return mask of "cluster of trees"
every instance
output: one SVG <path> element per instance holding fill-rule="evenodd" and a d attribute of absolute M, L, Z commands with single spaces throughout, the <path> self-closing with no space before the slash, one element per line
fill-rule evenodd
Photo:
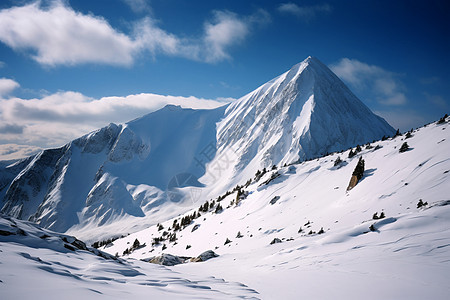
<path fill-rule="evenodd" d="M 108 239 L 103 241 L 97 241 L 95 242 L 91 245 L 92 247 L 97 249 L 101 247 L 112 243 L 116 240 L 120 238 L 124 238 L 125 237 L 123 234 L 122 236 L 114 237 Z"/>
<path fill-rule="evenodd" d="M 355 156 L 360 152 L 362 151 L 362 149 L 360 145 L 357 145 L 357 146 L 353 152 L 353 149 L 351 149 L 348 155 L 348 158 L 351 158 Z"/>
<path fill-rule="evenodd" d="M 448 114 L 446 114 L 441 118 L 439 120 L 438 122 L 437 120 L 437 124 L 441 124 L 445 123 L 447 118 L 448 118 Z"/>
<path fill-rule="evenodd" d="M 385 216 L 384 212 L 381 212 L 379 216 L 378 217 L 378 212 L 375 212 L 373 215 L 372 219 L 377 220 L 377 219 L 381 219 L 385 218 Z"/>
<path fill-rule="evenodd" d="M 428 202 L 424 202 L 422 201 L 424 200 L 420 199 L 417 205 L 417 208 L 420 208 L 428 205 Z"/>
<path fill-rule="evenodd" d="M 131 247 L 126 249 L 123 251 L 123 255 L 128 255 L 134 251 L 135 250 L 142 247 L 145 247 L 145 243 L 141 245 L 138 239 L 136 238 Z"/>

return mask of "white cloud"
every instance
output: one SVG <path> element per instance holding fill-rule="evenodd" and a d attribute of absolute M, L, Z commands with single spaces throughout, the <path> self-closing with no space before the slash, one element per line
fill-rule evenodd
<path fill-rule="evenodd" d="M 11 79 L 5 78 L 0 78 L 0 97 L 5 96 L 9 94 L 14 90 L 20 86 L 17 82 Z"/>
<path fill-rule="evenodd" d="M 75 11 L 64 2 L 56 0 L 47 7 L 42 7 L 39 1 L 28 5 L 0 10 L 0 41 L 17 51 L 21 51 L 28 54 L 39 63 L 46 66 L 67 65 L 73 65 L 91 63 L 128 66 L 132 64 L 139 55 L 149 53 L 154 56 L 158 54 L 178 56 L 210 63 L 230 59 L 229 49 L 234 45 L 241 43 L 248 35 L 252 26 L 266 22 L 270 17 L 266 11 L 260 10 L 250 16 L 242 17 L 227 11 L 214 11 L 212 20 L 205 22 L 203 36 L 195 38 L 181 38 L 160 28 L 150 16 L 134 23 L 131 33 L 127 34 L 117 31 L 104 18 L 90 14 L 86 15 Z M 149 4 L 145 1 L 125 0 L 132 7 L 143 9 Z"/>
<path fill-rule="evenodd" d="M 279 12 L 291 14 L 307 22 L 316 17 L 320 13 L 327 13 L 331 12 L 332 8 L 329 4 L 325 4 L 309 6 L 300 6 L 291 2 L 287 3 L 282 3 L 278 8 Z"/>
<path fill-rule="evenodd" d="M 213 108 L 226 104 L 221 100 L 209 100 L 190 97 L 167 96 L 152 94 L 139 94 L 122 97 L 105 97 L 98 99 L 90 98 L 80 93 L 68 91 L 56 93 L 45 97 L 32 99 L 24 99 L 18 98 L 0 99 L 0 106 L 2 110 L 0 114 L 0 144 L 9 144 L 30 145 L 35 147 L 44 148 L 60 146 L 71 140 L 98 128 L 105 126 L 111 122 L 122 123 L 159 109 L 168 104 L 172 104 L 192 108 Z"/>
<path fill-rule="evenodd" d="M 42 148 L 28 145 L 8 144 L 0 144 L 0 161 L 17 159 L 20 158 L 26 157 L 37 153 L 38 152 L 42 150 Z"/>
<path fill-rule="evenodd" d="M 0 11 L 0 40 L 15 50 L 31 50 L 33 58 L 39 63 L 52 66 L 59 64 L 73 65 L 80 63 L 103 63 L 117 65 L 128 65 L 132 63 L 135 49 L 135 44 L 128 36 L 113 29 L 106 20 L 100 17 L 78 13 L 58 1 L 54 1 L 52 5 L 46 9 L 41 8 L 39 2 L 19 7 L 15 7 Z"/>
<path fill-rule="evenodd" d="M 356 90 L 368 92 L 373 98 L 381 104 L 394 106 L 403 105 L 407 103 L 403 85 L 399 79 L 397 74 L 386 70 L 378 66 L 366 64 L 355 59 L 343 58 L 337 63 L 330 66 L 333 72 L 344 81 Z"/>
<path fill-rule="evenodd" d="M 142 13 L 151 12 L 151 8 L 148 0 L 123 0 L 131 9 L 133 12 L 138 13 Z"/>
<path fill-rule="evenodd" d="M 230 58 L 226 50 L 232 45 L 242 42 L 249 33 L 248 24 L 242 20 L 240 20 L 234 13 L 219 11 L 214 12 L 214 18 L 212 22 L 207 22 L 205 25 L 205 31 L 204 42 L 206 47 L 205 50 L 205 59 L 208 63 Z"/>

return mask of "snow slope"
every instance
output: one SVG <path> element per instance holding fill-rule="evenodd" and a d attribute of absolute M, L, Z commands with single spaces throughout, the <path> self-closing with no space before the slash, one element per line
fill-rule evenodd
<path fill-rule="evenodd" d="M 33 224 L 0 215 L 0 284 L 1 298 L 6 300 L 11 299 L 120 299 L 128 298 L 137 299 L 209 299 L 213 298 L 228 299 L 256 299 L 257 293 L 242 284 L 208 276 L 184 275 L 165 267 L 139 261 L 128 261 L 118 260 L 106 254 L 94 249 L 84 249 L 85 245 L 73 237 L 44 230 Z"/>
<path fill-rule="evenodd" d="M 235 205 L 236 193 L 232 193 L 219 202 L 224 210 L 215 214 L 217 203 L 207 212 L 202 212 L 183 229 L 176 232 L 176 243 L 164 239 L 160 244 L 152 246 L 154 238 L 167 236 L 173 233 L 174 218 L 161 223 L 163 229 L 153 226 L 104 246 L 103 251 L 122 254 L 136 238 L 147 245 L 122 257 L 142 259 L 166 253 L 182 256 L 194 256 L 210 248 L 221 256 L 200 264 L 186 263 L 171 268 L 184 274 L 210 275 L 241 282 L 256 290 L 262 299 L 373 299 L 447 299 L 450 291 L 448 279 L 450 275 L 450 127 L 448 118 L 445 124 L 432 124 L 414 131 L 408 139 L 405 135 L 363 146 L 362 151 L 352 158 L 348 158 L 349 150 L 267 172 L 260 180 L 242 188 L 250 194 Z M 352 173 L 360 156 L 366 161 L 363 179 L 350 191 L 346 191 Z M 405 141 L 411 148 L 400 154 L 399 149 Z M 338 155 L 344 162 L 337 166 L 333 165 Z M 191 211 L 175 219 L 180 223 L 181 218 L 195 213 Z M 373 219 L 375 213 L 379 216 L 384 212 L 385 218 Z M 420 200 L 428 205 L 417 208 Z M 280 175 L 269 181 L 275 171 Z M 281 243 L 270 244 L 277 238 Z"/>
<path fill-rule="evenodd" d="M 11 166 L 0 166 L 0 180 L 1 212 L 17 218 L 33 221 L 46 228 L 76 235 L 88 241 L 92 241 L 139 230 L 185 212 L 205 199 L 215 197 L 250 177 L 259 169 L 311 158 L 393 134 L 394 130 L 382 119 L 375 115 L 351 93 L 345 85 L 325 66 L 315 58 L 310 57 L 290 70 L 228 106 L 207 110 L 185 109 L 171 105 L 125 124 L 112 124 L 73 141 L 58 149 L 46 150 L 26 160 Z"/>

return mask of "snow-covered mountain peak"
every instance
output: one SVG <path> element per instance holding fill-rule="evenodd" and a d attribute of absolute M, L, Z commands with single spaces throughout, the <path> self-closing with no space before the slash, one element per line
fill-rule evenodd
<path fill-rule="evenodd" d="M 294 67 L 229 105 L 225 117 L 218 125 L 218 151 L 232 153 L 235 158 L 234 171 L 227 174 L 230 178 L 242 175 L 249 178 L 256 170 L 275 165 L 289 163 L 314 157 L 330 152 L 345 149 L 353 145 L 362 144 L 391 134 L 395 131 L 386 121 L 372 113 L 345 85 L 330 69 L 314 57 L 309 57 Z"/>
<path fill-rule="evenodd" d="M 120 220 L 133 220 L 141 226 L 159 221 L 158 216 L 163 209 L 176 216 L 199 199 L 214 198 L 238 184 L 242 184 L 261 169 L 307 159 L 378 139 L 385 135 L 390 135 L 395 131 L 384 120 L 374 115 L 327 67 L 314 57 L 308 57 L 304 61 L 250 93 L 230 104 L 213 109 L 195 109 L 169 105 L 157 111 L 120 125 L 112 124 L 84 136 L 58 149 L 48 150 L 37 156 L 14 167 L 0 169 L 0 187 L 1 211 L 12 216 L 34 221 L 45 227 L 61 231 L 76 227 L 86 238 L 87 227 L 95 229 L 98 225 L 106 226 Z M 180 197 L 190 203 L 183 206 L 166 195 L 182 189 Z M 179 178 L 191 178 L 190 184 L 179 183 Z M 141 221 L 143 214 L 147 220 Z"/>

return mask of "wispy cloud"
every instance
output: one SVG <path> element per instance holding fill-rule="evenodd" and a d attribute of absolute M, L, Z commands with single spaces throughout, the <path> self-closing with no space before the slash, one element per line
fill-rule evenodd
<path fill-rule="evenodd" d="M 398 128 L 402 131 L 410 130 L 410 129 L 426 123 L 431 118 L 415 111 L 410 109 L 392 109 L 388 110 L 377 110 L 374 112 L 384 118 L 389 124 L 391 124 L 394 128 Z"/>
<path fill-rule="evenodd" d="M 150 2 L 151 1 L 145 0 L 121 0 L 125 3 L 130 7 L 133 12 L 138 13 L 148 13 L 152 11 L 151 9 Z"/>
<path fill-rule="evenodd" d="M 28 145 L 8 144 L 0 144 L 0 161 L 5 160 L 11 160 L 26 157 L 35 154 L 41 150 L 43 148 Z"/>
<path fill-rule="evenodd" d="M 319 14 L 323 14 L 332 12 L 332 7 L 328 4 L 324 4 L 309 6 L 300 6 L 294 3 L 290 2 L 288 3 L 283 3 L 278 7 L 278 11 L 282 13 L 292 14 L 302 20 L 307 22 L 315 18 Z"/>
<path fill-rule="evenodd" d="M 428 102 L 438 107 L 443 110 L 448 109 L 449 106 L 447 102 L 442 96 L 438 95 L 430 94 L 426 92 L 424 94 Z"/>
<path fill-rule="evenodd" d="M 374 99 L 381 104 L 394 106 L 403 105 L 408 102 L 404 93 L 405 89 L 397 74 L 384 69 L 378 66 L 366 64 L 355 59 L 343 58 L 337 63 L 330 66 L 334 73 L 353 88 L 356 90 L 363 90 L 368 91 Z"/>
<path fill-rule="evenodd" d="M 22 134 L 23 132 L 24 126 L 19 125 L 15 124 L 5 123 L 4 124 L 0 124 L 0 132 L 4 134 Z"/>
<path fill-rule="evenodd" d="M 9 94 L 14 90 L 20 86 L 17 82 L 11 79 L 5 78 L 0 78 L 0 97 L 3 97 Z"/>
<path fill-rule="evenodd" d="M 230 12 L 216 11 L 214 14 L 214 19 L 210 22 L 205 23 L 205 30 L 204 43 L 206 47 L 205 50 L 205 60 L 211 62 L 219 61 L 230 57 L 227 52 L 227 48 L 233 45 L 242 42 L 249 33 L 249 28 L 245 21 L 239 19 L 236 14 Z"/>
<path fill-rule="evenodd" d="M 155 56 L 159 54 L 184 57 L 190 59 L 212 63 L 232 58 L 229 51 L 232 47 L 243 42 L 250 33 L 255 24 L 260 24 L 271 18 L 266 11 L 258 10 L 255 14 L 248 16 L 240 16 L 228 11 L 214 11 L 211 20 L 204 22 L 203 36 L 194 38 L 182 38 L 159 27 L 152 17 L 148 16 L 134 23 L 133 28 L 130 33 L 123 33 L 112 27 L 104 18 L 90 14 L 86 15 L 75 11 L 61 1 L 54 1 L 48 6 L 44 7 L 38 2 L 23 6 L 0 10 L 0 41 L 17 51 L 26 53 L 39 63 L 46 66 L 74 65 L 90 63 L 126 66 L 132 65 L 138 56 L 144 54 Z M 137 9 L 146 9 L 148 1 L 126 0 L 129 5 Z"/>

